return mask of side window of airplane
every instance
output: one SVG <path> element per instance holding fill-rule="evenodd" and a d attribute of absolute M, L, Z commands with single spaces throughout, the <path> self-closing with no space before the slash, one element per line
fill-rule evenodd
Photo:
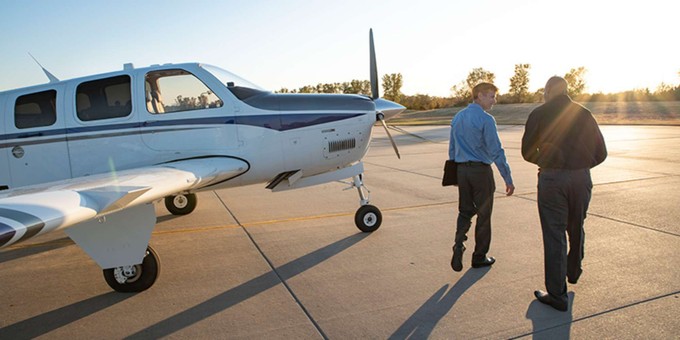
<path fill-rule="evenodd" d="M 20 96 L 16 99 L 14 112 L 15 122 L 15 126 L 20 129 L 49 126 L 56 122 L 56 111 L 55 107 L 57 90 L 49 90 Z"/>
<path fill-rule="evenodd" d="M 223 106 L 223 101 L 209 88 L 200 80 L 192 74 L 184 70 L 178 69 L 155 71 L 146 74 L 145 81 L 145 87 L 147 110 L 153 114 L 160 114 L 174 112 L 216 108 Z"/>
<path fill-rule="evenodd" d="M 116 118 L 128 116 L 132 112 L 131 99 L 130 77 L 126 75 L 114 77 L 85 82 L 78 85 L 76 93 L 76 105 L 77 115 L 80 120 L 86 121 Z"/>

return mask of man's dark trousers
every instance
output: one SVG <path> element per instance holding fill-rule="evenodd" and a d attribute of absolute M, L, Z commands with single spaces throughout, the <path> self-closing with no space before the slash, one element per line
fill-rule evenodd
<path fill-rule="evenodd" d="M 483 261 L 489 249 L 491 240 L 491 218 L 495 185 L 492 168 L 488 165 L 483 163 L 473 162 L 459 163 L 458 169 L 459 213 L 457 221 L 457 229 L 455 239 L 455 246 L 462 246 L 463 242 L 468 239 L 466 235 L 471 225 L 471 220 L 473 216 L 477 215 L 475 234 L 475 249 L 472 260 L 475 261 Z"/>
<path fill-rule="evenodd" d="M 545 283 L 547 291 L 551 296 L 559 301 L 568 303 L 567 288 L 565 280 L 567 277 L 574 282 L 578 279 L 582 271 L 581 264 L 584 254 L 584 234 L 583 226 L 592 192 L 592 182 L 589 169 L 568 170 L 564 169 L 540 169 L 538 184 L 538 204 L 544 244 L 544 259 Z M 569 250 L 567 254 L 567 234 L 569 243 Z"/>

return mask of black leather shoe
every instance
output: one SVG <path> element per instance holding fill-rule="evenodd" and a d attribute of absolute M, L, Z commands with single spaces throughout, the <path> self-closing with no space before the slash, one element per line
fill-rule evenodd
<path fill-rule="evenodd" d="M 454 271 L 459 272 L 461 271 L 463 266 L 462 264 L 462 260 L 463 254 L 466 248 L 465 247 L 461 245 L 462 246 L 454 246 L 453 250 L 453 254 L 451 262 L 451 266 Z"/>
<path fill-rule="evenodd" d="M 558 301 L 551 296 L 546 292 L 541 290 L 537 290 L 533 293 L 539 302 L 546 304 L 550 306 L 559 311 L 560 311 L 564 312 L 568 310 L 568 303 L 565 303 Z"/>
<path fill-rule="evenodd" d="M 485 257 L 484 260 L 480 261 L 472 261 L 472 266 L 473 268 L 477 268 L 489 266 L 493 265 L 495 262 L 495 258 L 493 257 Z"/>

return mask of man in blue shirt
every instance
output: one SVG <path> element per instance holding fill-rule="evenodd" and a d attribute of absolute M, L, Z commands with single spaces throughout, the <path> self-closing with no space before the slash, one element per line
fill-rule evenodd
<path fill-rule="evenodd" d="M 489 164 L 495 163 L 506 184 L 506 195 L 511 196 L 514 191 L 514 187 L 509 166 L 497 132 L 495 119 L 485 111 L 490 110 L 496 102 L 497 87 L 490 83 L 480 83 L 472 89 L 473 102 L 454 116 L 451 123 L 451 133 L 449 149 L 449 160 L 455 160 L 458 165 L 459 212 L 451 265 L 454 271 L 462 271 L 462 256 L 465 250 L 464 243 L 467 239 L 466 235 L 471 225 L 472 216 L 477 215 L 475 234 L 475 248 L 471 263 L 473 269 L 493 265 L 496 259 L 487 256 L 491 239 L 491 218 L 495 186 L 493 172 Z"/>

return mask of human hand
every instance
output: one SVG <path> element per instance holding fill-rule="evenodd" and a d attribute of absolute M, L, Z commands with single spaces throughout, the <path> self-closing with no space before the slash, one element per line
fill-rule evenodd
<path fill-rule="evenodd" d="M 515 187 L 513 184 L 506 184 L 506 196 L 510 196 L 514 193 Z"/>

